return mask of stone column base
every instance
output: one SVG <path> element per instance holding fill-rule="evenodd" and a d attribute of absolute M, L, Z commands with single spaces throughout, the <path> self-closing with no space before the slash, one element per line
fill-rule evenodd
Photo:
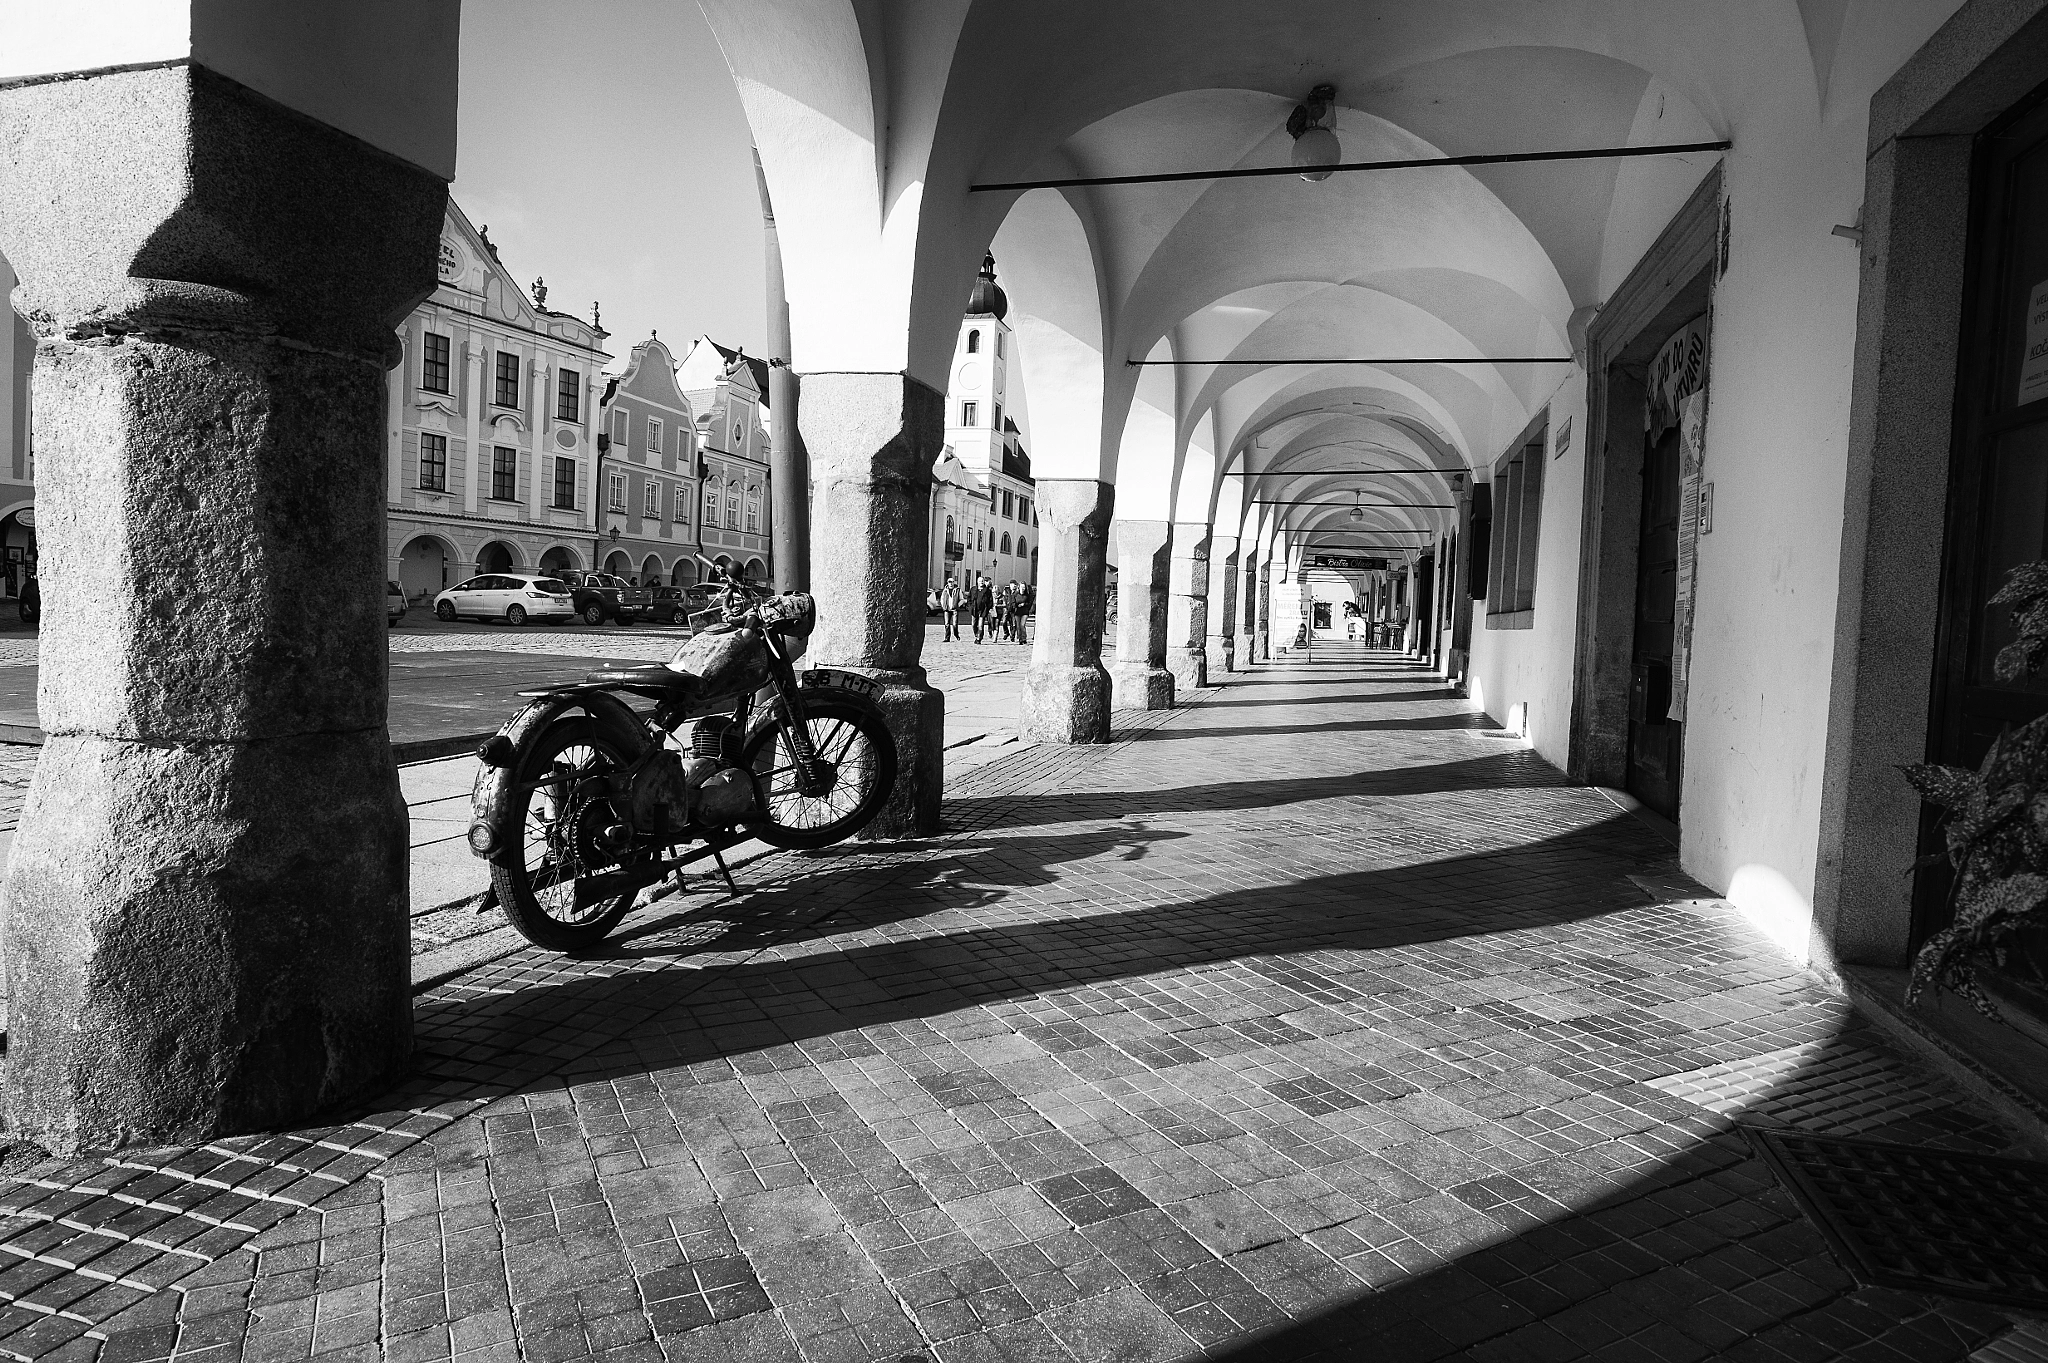
<path fill-rule="evenodd" d="M 903 838 L 936 832 L 940 826 L 944 760 L 945 694 L 927 684 L 924 669 L 892 670 L 848 666 L 841 669 L 871 677 L 882 684 L 882 693 L 876 698 L 897 746 L 898 777 L 889 801 L 858 837 L 862 839 Z"/>
<path fill-rule="evenodd" d="M 1023 735 L 1030 740 L 1067 744 L 1104 743 L 1110 738 L 1111 677 L 1099 664 L 1093 667 L 1047 663 L 1030 666 L 1023 679 L 1020 709 Z"/>
<path fill-rule="evenodd" d="M 1166 665 L 1174 680 L 1176 691 L 1190 691 L 1206 687 L 1208 666 L 1206 649 L 1187 647 L 1169 650 Z"/>
<path fill-rule="evenodd" d="M 1235 636 L 1211 636 L 1207 652 L 1208 656 L 1222 672 L 1228 673 L 1236 670 Z"/>
<path fill-rule="evenodd" d="M 1171 708 L 1174 701 L 1175 675 L 1163 667 L 1133 663 L 1120 663 L 1109 670 L 1114 708 L 1125 710 L 1155 710 Z"/>

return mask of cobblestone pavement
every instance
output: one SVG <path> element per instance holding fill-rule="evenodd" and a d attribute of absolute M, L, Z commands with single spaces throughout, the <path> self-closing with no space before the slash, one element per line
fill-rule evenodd
<path fill-rule="evenodd" d="M 1316 660 L 1259 670 L 1181 710 L 1129 717 L 1107 747 L 1029 750 L 982 766 L 955 789 L 944 837 L 757 862 L 744 897 L 657 904 L 602 954 L 575 960 L 527 950 L 419 996 L 415 1077 L 368 1108 L 298 1132 L 39 1164 L 0 1195 L 0 1352 L 57 1359 L 869 1360 L 1424 1359 L 1959 1359 L 2019 1345 L 2003 1314 L 1975 1304 L 1857 1287 L 1740 1133 L 1747 1120 L 1989 1151 L 2012 1136 L 1901 1056 L 1718 901 L 1642 891 L 1675 880 L 1665 844 L 1392 658 L 1319 649 Z"/>

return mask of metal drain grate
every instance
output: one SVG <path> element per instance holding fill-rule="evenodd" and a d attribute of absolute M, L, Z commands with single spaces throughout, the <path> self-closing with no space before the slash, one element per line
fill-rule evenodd
<path fill-rule="evenodd" d="M 2048 1309 L 2048 1164 L 1749 1126 L 1747 1134 L 1853 1272 L 1870 1285 Z"/>

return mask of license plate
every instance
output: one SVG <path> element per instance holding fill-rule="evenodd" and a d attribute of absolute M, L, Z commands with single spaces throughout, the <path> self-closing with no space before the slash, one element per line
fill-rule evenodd
<path fill-rule="evenodd" d="M 878 696 L 882 688 L 879 683 L 868 677 L 836 669 L 813 669 L 803 673 L 800 679 L 802 687 L 841 689 L 866 697 Z"/>

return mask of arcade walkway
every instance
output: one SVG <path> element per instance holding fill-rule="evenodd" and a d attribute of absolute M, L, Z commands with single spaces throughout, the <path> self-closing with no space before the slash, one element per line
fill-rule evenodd
<path fill-rule="evenodd" d="M 420 1078 L 366 1114 L 290 1135 L 39 1166 L 5 1193 L 0 1349 L 20 1358 L 189 1358 L 875 1360 L 1339 1359 L 1965 1359 L 2009 1328 L 1987 1307 L 1857 1287 L 1735 1126 L 1736 1118 L 1989 1151 L 2010 1137 L 1859 1027 L 1847 1010 L 1714 901 L 1686 899 L 1658 837 L 1591 790 L 1572 787 L 1400 660 L 1342 647 L 1244 675 L 1177 710 L 1132 716 L 1111 747 L 1027 750 L 982 766 L 953 795 L 948 834 L 914 845 L 758 862 L 739 902 L 702 894 L 647 913 L 609 956 L 577 962 L 528 951 L 419 998 Z"/>

